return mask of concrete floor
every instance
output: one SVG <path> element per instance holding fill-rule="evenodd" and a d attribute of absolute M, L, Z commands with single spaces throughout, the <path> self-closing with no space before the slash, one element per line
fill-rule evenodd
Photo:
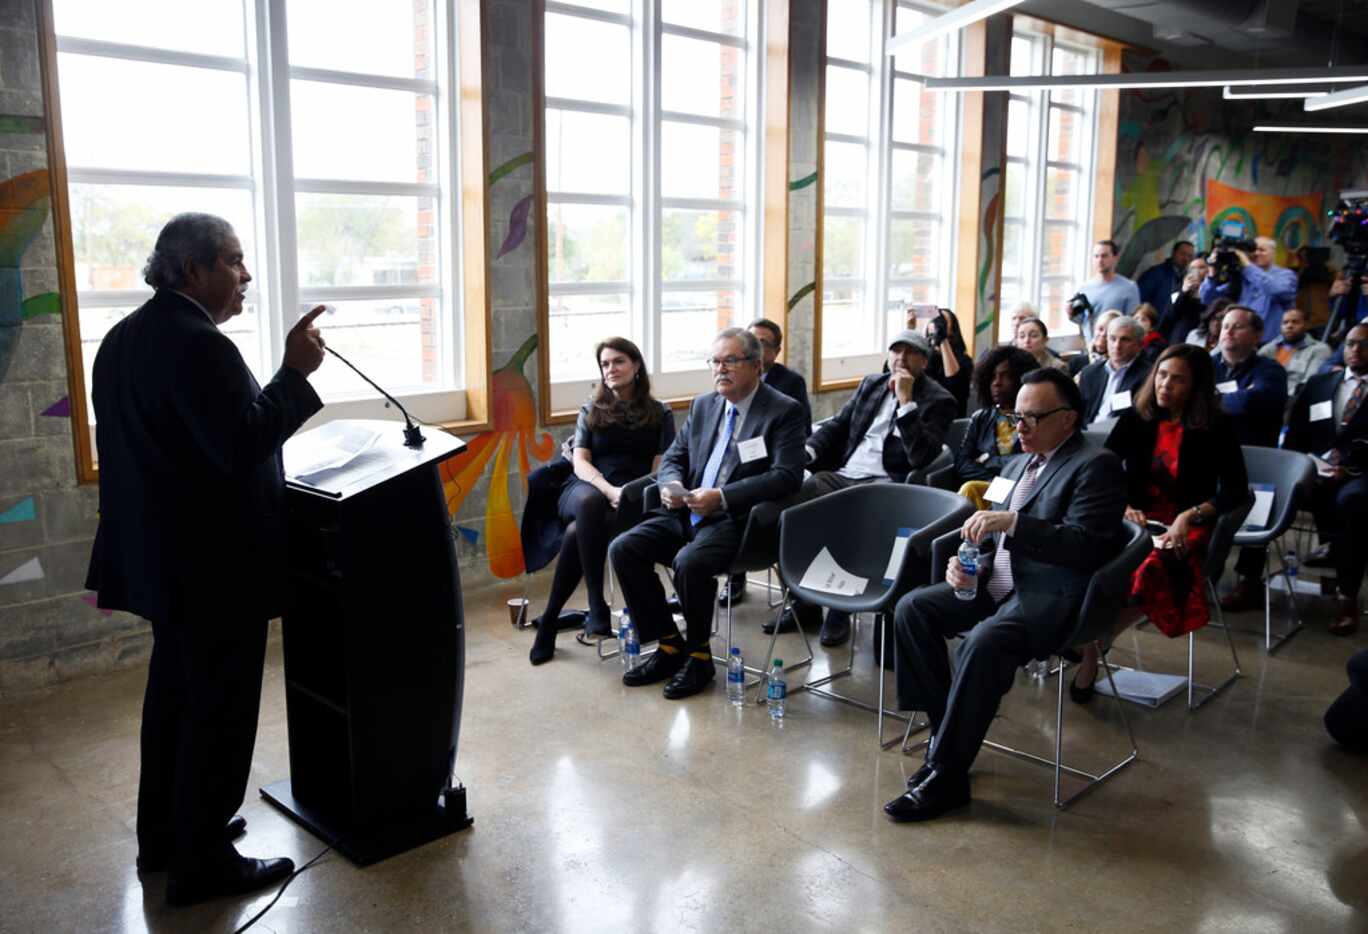
<path fill-rule="evenodd" d="M 333 853 L 297 879 L 256 929 L 266 931 L 674 931 L 769 930 L 1344 932 L 1368 930 L 1368 784 L 1363 761 L 1334 748 L 1320 724 L 1321 712 L 1344 685 L 1343 662 L 1368 634 L 1340 640 L 1323 632 L 1331 605 L 1317 602 L 1306 629 L 1270 659 L 1252 636 L 1237 636 L 1246 678 L 1194 716 L 1176 699 L 1157 711 L 1129 707 L 1142 759 L 1062 814 L 1049 803 L 1050 775 L 1040 768 L 985 750 L 973 771 L 973 807 L 928 825 L 893 825 L 880 811 L 921 760 L 875 747 L 873 715 L 813 697 L 794 697 L 781 727 L 753 705 L 739 711 L 726 704 L 720 678 L 711 693 L 683 702 L 665 701 L 657 688 L 625 689 L 617 661 L 602 662 L 563 633 L 554 662 L 534 670 L 525 659 L 532 633 L 512 630 L 503 605 L 512 588 L 468 599 L 468 680 L 457 772 L 469 789 L 474 828 L 362 870 Z M 135 670 L 0 702 L 0 930 L 224 931 L 252 916 L 269 895 L 172 911 L 163 907 L 164 877 L 134 871 L 137 740 L 144 672 Z M 258 799 L 255 788 L 288 772 L 280 645 L 272 640 L 242 852 L 308 860 L 322 845 Z M 1091 768 L 1123 748 L 1117 713 L 1100 697 L 1084 709 L 1066 701 L 1066 755 Z M 1032 683 L 1021 675 L 991 736 L 1048 749 L 1055 685 Z M 1181 671 L 1183 646 L 1148 631 L 1121 639 L 1153 667 Z M 741 643 L 753 660 L 763 652 L 760 593 L 737 610 Z M 1200 633 L 1199 664 L 1229 662 L 1219 632 Z M 869 642 L 861 642 L 853 691 L 871 691 Z M 797 636 L 787 636 L 780 651 L 792 656 Z"/>

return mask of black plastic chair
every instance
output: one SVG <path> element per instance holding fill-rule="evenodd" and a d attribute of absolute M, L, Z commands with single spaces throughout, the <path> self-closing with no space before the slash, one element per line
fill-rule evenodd
<path fill-rule="evenodd" d="M 1271 571 L 1270 549 L 1292 525 L 1300 504 L 1309 503 L 1316 474 L 1314 463 L 1306 454 L 1288 450 L 1254 446 L 1241 446 L 1250 484 L 1271 484 L 1274 488 L 1274 499 L 1267 526 L 1263 529 L 1236 531 L 1233 544 L 1243 547 L 1263 547 L 1265 551 L 1265 568 L 1263 577 L 1265 601 L 1265 649 L 1270 655 L 1303 627 L 1295 583 L 1286 565 L 1284 557 L 1280 552 L 1278 572 Z M 1287 590 L 1291 615 L 1288 628 L 1275 637 L 1272 629 L 1271 584 L 1275 573 L 1280 573 Z"/>
<path fill-rule="evenodd" d="M 961 446 L 971 421 L 970 417 L 953 420 L 948 430 L 944 441 L 945 447 L 950 453 L 949 463 L 933 471 L 928 469 L 925 481 L 925 485 L 939 489 L 955 492 L 958 488 L 958 478 L 954 463 L 954 456 Z"/>
<path fill-rule="evenodd" d="M 908 720 L 885 707 L 885 622 L 900 597 L 931 579 L 930 548 L 936 537 L 960 526 L 973 511 L 971 503 L 951 492 L 908 484 L 870 483 L 844 489 L 786 510 L 780 521 L 779 575 L 787 591 L 786 605 L 793 597 L 820 607 L 856 614 L 876 613 L 878 624 L 875 636 L 879 677 L 878 707 L 825 689 L 826 685 L 852 672 L 857 637 L 852 633 L 849 662 L 844 669 L 809 682 L 795 689 L 855 706 L 878 714 L 878 740 L 882 746 L 885 716 Z M 802 587 L 803 576 L 824 547 L 840 567 L 868 581 L 863 593 L 850 597 Z M 914 529 L 892 581 L 883 578 L 900 529 Z M 773 657 L 777 628 L 766 657 Z M 798 625 L 805 642 L 808 636 Z"/>
<path fill-rule="evenodd" d="M 1127 542 L 1120 552 L 1094 574 L 1085 595 L 1074 630 L 1054 653 L 1092 643 L 1097 648 L 1102 669 L 1107 675 L 1119 714 L 1129 738 L 1130 748 L 1128 755 L 1097 774 L 1066 765 L 1062 762 L 1063 721 L 1066 663 L 1062 658 L 1055 672 L 1057 679 L 1056 716 L 1053 759 L 1044 757 L 989 740 L 984 740 L 984 745 L 1024 760 L 1051 768 L 1054 773 L 1053 802 L 1057 808 L 1063 809 L 1132 763 L 1138 756 L 1138 749 L 1107 659 L 1110 638 L 1117 624 L 1117 618 L 1129 595 L 1132 575 L 1153 547 L 1150 532 L 1134 523 L 1123 519 L 1122 524 Z M 956 532 L 937 539 L 932 546 L 932 564 L 937 567 L 944 567 L 959 547 L 960 535 Z M 1084 780 L 1084 787 L 1067 798 L 1061 798 L 1061 781 L 1063 772 Z"/>
<path fill-rule="evenodd" d="M 929 485 L 929 478 L 932 474 L 942 471 L 948 467 L 953 469 L 953 453 L 950 447 L 943 444 L 940 452 L 926 465 L 909 472 L 904 482 L 910 485 Z"/>

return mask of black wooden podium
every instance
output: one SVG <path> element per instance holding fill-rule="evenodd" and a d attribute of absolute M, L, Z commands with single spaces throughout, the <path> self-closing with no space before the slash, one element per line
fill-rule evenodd
<path fill-rule="evenodd" d="M 369 864 L 469 826 L 464 787 L 449 787 L 458 741 L 464 679 L 464 626 L 459 573 L 437 464 L 464 451 L 463 441 L 431 428 L 421 449 L 404 447 L 400 423 L 353 421 L 324 426 L 330 430 L 378 431 L 375 443 L 341 467 L 291 478 L 292 453 L 308 449 L 314 432 L 306 432 L 285 446 L 291 589 L 283 626 L 290 776 L 260 789 L 264 798 L 359 865 Z"/>

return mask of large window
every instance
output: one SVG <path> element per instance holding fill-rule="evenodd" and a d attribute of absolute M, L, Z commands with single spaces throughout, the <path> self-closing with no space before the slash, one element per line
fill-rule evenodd
<path fill-rule="evenodd" d="M 721 327 L 746 323 L 758 314 L 757 110 L 759 97 L 758 0 L 546 0 L 544 21 L 545 165 L 547 195 L 548 367 L 553 412 L 574 411 L 598 376 L 592 350 L 597 341 L 609 335 L 628 336 L 641 346 L 660 397 L 691 395 L 711 384 L 702 362 L 713 334 Z"/>
<path fill-rule="evenodd" d="M 1067 331 L 1066 301 L 1090 275 L 1089 268 L 1093 166 L 1095 157 L 1095 117 L 1097 94 L 1093 90 L 1069 89 L 1012 93 L 1009 102 L 1000 314 L 1000 337 L 1005 340 L 1011 310 L 1023 300 L 1034 304 L 1052 331 Z M 1017 33 L 1011 41 L 1011 74 L 1096 74 L 1102 57 L 1096 50 L 1065 45 L 1047 34 Z"/>
<path fill-rule="evenodd" d="M 957 44 L 952 37 L 909 47 L 889 58 L 884 50 L 885 37 L 905 32 L 940 10 L 911 3 L 872 0 L 828 4 L 824 102 L 822 245 L 822 307 L 819 339 L 822 385 L 860 377 L 877 368 L 889 335 L 903 328 L 907 303 L 950 304 L 953 284 L 952 225 L 955 183 L 956 96 L 927 93 L 916 78 L 920 75 L 954 75 L 958 71 Z"/>
<path fill-rule="evenodd" d="M 425 0 L 394 2 L 381 17 L 369 0 L 151 0 L 131 5 L 92 0 L 54 0 L 63 131 L 68 177 L 82 359 L 88 381 L 98 343 L 111 326 L 151 295 L 140 273 L 163 223 L 187 209 L 218 214 L 231 221 L 243 244 L 252 281 L 243 313 L 222 327 L 263 382 L 281 362 L 284 333 L 304 309 L 325 302 L 336 309 L 319 320 L 329 343 L 385 387 L 409 397 L 417 415 L 434 420 L 463 418 L 460 301 L 455 263 L 455 110 L 449 93 L 453 54 L 445 5 Z M 339 362 L 328 360 L 312 380 L 334 416 L 374 411 L 373 390 Z"/>

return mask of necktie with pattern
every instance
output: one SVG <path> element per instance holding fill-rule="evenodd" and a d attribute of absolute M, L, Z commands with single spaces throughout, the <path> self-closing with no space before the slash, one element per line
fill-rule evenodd
<path fill-rule="evenodd" d="M 1357 378 L 1355 382 L 1355 387 L 1344 407 L 1340 423 L 1341 429 L 1348 427 L 1360 406 L 1365 395 L 1365 388 L 1366 382 L 1364 378 Z"/>
<path fill-rule="evenodd" d="M 1007 538 L 1004 534 L 999 544 L 987 587 L 989 595 L 995 602 L 999 602 L 1014 588 L 1014 582 L 1010 556 L 1007 546 Z M 1009 507 L 1010 511 L 1019 511 L 1025 503 L 1037 483 L 1040 470 L 1045 462 L 1041 456 L 1036 455 L 1031 458 L 1022 476 L 1015 486 Z"/>
<path fill-rule="evenodd" d="M 728 403 L 724 403 L 727 407 L 727 417 L 723 434 L 716 441 L 705 467 L 701 484 L 701 488 L 711 488 L 716 484 L 723 460 L 727 452 L 734 430 L 736 411 L 736 407 Z M 691 522 L 695 527 L 701 522 L 703 517 L 693 512 L 690 517 Z"/>

